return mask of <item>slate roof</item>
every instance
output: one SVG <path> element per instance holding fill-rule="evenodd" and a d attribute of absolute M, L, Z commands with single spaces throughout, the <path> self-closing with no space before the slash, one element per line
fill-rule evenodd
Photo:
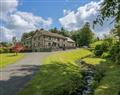
<path fill-rule="evenodd" d="M 68 42 L 74 42 L 72 43 L 76 42 L 71 39 L 72 38 L 66 37 Z"/>
<path fill-rule="evenodd" d="M 40 32 L 42 35 L 54 37 L 65 39 L 66 39 L 66 37 L 62 35 L 55 33 L 50 32 L 45 30 L 38 30 L 35 32 Z"/>

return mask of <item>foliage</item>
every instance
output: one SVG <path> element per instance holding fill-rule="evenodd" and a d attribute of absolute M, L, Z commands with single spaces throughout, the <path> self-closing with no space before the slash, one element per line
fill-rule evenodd
<path fill-rule="evenodd" d="M 92 42 L 94 43 L 90 44 L 90 48 L 96 49 L 94 48 L 98 45 L 100 45 L 104 42 L 101 40 L 100 41 Z"/>
<path fill-rule="evenodd" d="M 19 54 L 16 56 L 15 57 L 14 53 L 3 53 L 5 54 L 0 54 L 0 59 L 1 57 L 0 64 L 0 68 L 2 68 L 8 65 L 9 64 L 13 63 L 19 59 L 21 59 L 24 55 L 23 54 Z"/>
<path fill-rule="evenodd" d="M 110 47 L 110 43 L 108 41 L 104 41 L 101 45 L 101 49 L 103 52 L 107 52 L 108 51 Z M 111 42 L 111 44 L 112 44 L 112 43 Z"/>
<path fill-rule="evenodd" d="M 109 53 L 110 53 L 111 59 L 113 61 L 119 64 L 120 64 L 120 44 L 119 43 L 113 46 L 112 47 Z"/>
<path fill-rule="evenodd" d="M 33 31 L 32 31 L 28 33 L 23 33 L 22 38 L 21 36 L 21 41 L 22 41 L 27 38 L 33 36 L 35 32 Z"/>
<path fill-rule="evenodd" d="M 59 35 L 60 34 L 67 37 L 68 35 L 69 37 L 69 32 L 64 29 L 62 26 L 60 31 Z"/>
<path fill-rule="evenodd" d="M 9 48 L 7 47 L 0 47 L 0 53 L 8 53 L 9 52 Z"/>
<path fill-rule="evenodd" d="M 108 52 L 111 48 L 114 43 L 113 42 L 113 38 L 109 37 L 105 38 L 102 42 L 98 44 L 99 43 L 95 44 L 96 46 L 95 47 L 94 54 L 97 56 L 101 56 L 104 52 Z M 93 43 L 93 45 L 94 45 L 94 44 Z"/>
<path fill-rule="evenodd" d="M 49 31 L 53 33 L 58 33 L 59 32 L 57 28 L 55 26 L 53 29 L 52 27 Z"/>
<path fill-rule="evenodd" d="M 120 44 L 120 21 L 119 23 L 115 25 L 114 30 L 113 28 L 112 32 L 118 39 Z"/>
<path fill-rule="evenodd" d="M 69 32 L 62 27 L 61 28 L 59 31 L 55 26 L 54 28 L 52 28 L 49 30 L 50 32 L 60 34 L 64 36 L 69 36 Z"/>
<path fill-rule="evenodd" d="M 102 56 L 103 52 L 102 50 L 95 50 L 94 52 L 95 56 Z"/>
<path fill-rule="evenodd" d="M 101 50 L 101 45 L 96 45 L 95 50 Z"/>
<path fill-rule="evenodd" d="M 16 43 L 15 45 L 11 47 L 12 51 L 14 51 L 16 54 L 21 51 L 24 50 L 24 46 L 23 48 L 22 44 Z"/>
<path fill-rule="evenodd" d="M 81 29 L 75 32 L 72 36 L 72 37 L 76 42 L 76 43 L 79 47 L 82 46 L 89 46 L 92 41 L 93 41 L 94 35 L 90 28 L 90 24 L 87 22 Z"/>
<path fill-rule="evenodd" d="M 105 62 L 103 63 L 98 65 L 96 69 L 96 70 L 100 69 L 98 70 L 103 71 L 104 75 L 105 73 L 104 77 L 103 77 L 95 91 L 94 95 L 120 95 L 118 94 L 120 90 L 120 76 L 119 78 L 120 74 L 120 68 L 119 70 L 120 66 L 120 65 L 114 64 L 113 62 L 107 61 L 109 62 Z"/>
<path fill-rule="evenodd" d="M 0 45 L 4 47 L 8 47 L 11 46 L 11 43 L 5 42 L 0 42 Z"/>
<path fill-rule="evenodd" d="M 120 0 L 104 0 L 101 5 L 100 12 L 100 13 L 94 22 L 94 24 L 98 23 L 102 25 L 104 20 L 110 18 L 114 18 L 115 23 L 116 22 L 119 22 L 120 20 Z"/>
<path fill-rule="evenodd" d="M 91 52 L 87 50 L 83 49 L 77 49 L 79 50 L 75 50 L 69 51 L 56 53 L 47 57 L 45 60 L 43 65 L 41 65 L 40 70 L 34 78 L 28 84 L 18 95 L 38 95 L 36 94 L 45 95 L 69 95 L 77 89 L 75 88 L 79 88 L 77 87 L 82 85 L 81 77 L 82 79 L 81 71 L 80 67 L 75 63 L 75 61 L 82 57 L 86 56 L 90 54 L 91 54 Z"/>

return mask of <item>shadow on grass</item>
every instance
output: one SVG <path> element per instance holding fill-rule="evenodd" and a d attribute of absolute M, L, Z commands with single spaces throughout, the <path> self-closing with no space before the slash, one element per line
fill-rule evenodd
<path fill-rule="evenodd" d="M 37 73 L 35 72 L 39 70 L 39 66 L 35 65 L 29 65 L 31 66 L 25 65 L 24 65 L 19 68 L 9 70 L 1 71 L 0 70 L 1 75 L 0 82 L 0 95 L 16 95 L 17 92 L 22 88 L 23 88 L 28 81 L 32 79 L 31 78 Z M 7 78 L 7 74 L 10 73 L 9 79 L 8 80 L 4 79 L 5 78 Z M 3 79 L 2 77 L 3 76 Z"/>
<path fill-rule="evenodd" d="M 63 64 L 56 62 L 52 62 L 52 64 L 45 64 L 40 66 L 40 70 L 34 78 L 19 94 L 20 95 L 38 95 L 36 94 L 41 95 L 71 95 L 71 93 L 75 91 L 78 85 L 79 87 L 82 83 L 81 81 L 81 77 L 82 77 L 80 72 L 79 67 L 76 66 L 72 64 Z"/>

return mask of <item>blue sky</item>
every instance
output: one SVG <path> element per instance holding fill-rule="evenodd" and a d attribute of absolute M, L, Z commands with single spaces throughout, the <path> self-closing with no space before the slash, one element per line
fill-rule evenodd
<path fill-rule="evenodd" d="M 88 3 L 92 0 L 21 0 L 20 3 L 19 7 L 18 5 L 18 10 L 23 11 L 31 12 L 35 14 L 35 15 L 39 15 L 45 18 L 51 17 L 53 19 L 53 23 L 52 26 L 55 27 L 61 27 L 60 23 L 59 23 L 58 19 L 63 16 L 63 11 L 64 9 L 71 10 L 75 10 L 79 7 L 86 4 L 87 3 Z M 97 1 L 99 0 L 95 0 Z"/>
<path fill-rule="evenodd" d="M 3 41 L 9 41 L 11 40 L 13 36 L 15 36 L 19 39 L 24 32 L 28 32 L 37 29 L 42 28 L 49 29 L 54 27 L 61 28 L 59 27 L 64 27 L 65 29 L 70 31 L 72 30 L 76 30 L 82 27 L 86 21 L 90 22 L 90 23 L 92 27 L 92 22 L 96 17 L 98 15 L 98 11 L 100 7 L 102 0 L 1 0 L 0 3 L 1 7 L 0 14 L 1 12 L 0 19 L 1 22 L 0 27 L 0 33 L 1 37 L 0 40 Z M 102 26 L 104 27 L 98 26 L 94 29 L 91 29 L 97 34 L 95 35 L 102 36 L 103 34 L 107 34 L 113 26 L 113 24 L 109 24 L 111 20 L 111 18 L 109 21 L 105 21 L 105 24 Z"/>

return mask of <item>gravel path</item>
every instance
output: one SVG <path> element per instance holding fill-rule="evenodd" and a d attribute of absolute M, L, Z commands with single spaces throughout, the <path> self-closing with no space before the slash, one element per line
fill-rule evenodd
<path fill-rule="evenodd" d="M 50 53 L 44 53 L 40 52 L 42 53 L 30 53 L 22 59 L 13 64 L 9 65 L 3 69 L 1 70 L 0 71 L 0 95 L 16 95 L 19 90 L 24 87 L 27 82 L 34 76 L 39 69 L 40 64 L 42 64 L 43 59 L 50 54 L 52 53 L 48 52 Z"/>

